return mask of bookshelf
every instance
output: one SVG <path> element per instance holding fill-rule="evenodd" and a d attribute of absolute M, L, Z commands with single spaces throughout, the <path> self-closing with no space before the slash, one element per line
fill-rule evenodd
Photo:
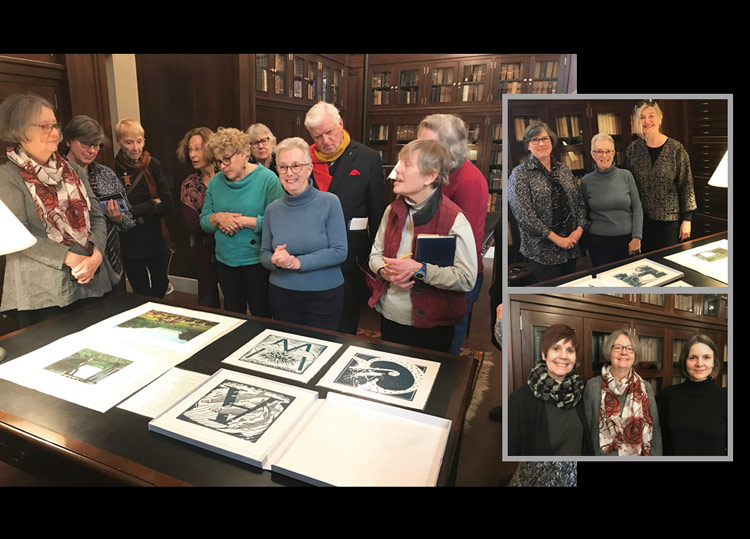
<path fill-rule="evenodd" d="M 716 380 L 716 384 L 726 388 L 726 376 L 728 369 L 726 295 L 684 295 L 666 294 L 657 299 L 654 295 L 626 294 L 619 298 L 604 294 L 570 295 L 511 295 L 509 311 L 510 315 L 511 351 L 509 369 L 509 392 L 525 385 L 535 358 L 540 358 L 539 339 L 548 327 L 556 323 L 564 323 L 575 329 L 579 336 L 578 373 L 585 381 L 599 374 L 605 361 L 601 352 L 605 338 L 617 329 L 630 328 L 641 341 L 642 355 L 635 369 L 652 387 L 657 397 L 665 387 L 682 382 L 678 361 L 680 351 L 687 340 L 697 333 L 704 333 L 713 339 L 719 350 L 722 369 Z M 675 306 L 702 306 L 706 300 L 714 303 L 716 311 L 688 314 Z M 650 302 L 661 306 L 657 310 L 644 308 Z"/>

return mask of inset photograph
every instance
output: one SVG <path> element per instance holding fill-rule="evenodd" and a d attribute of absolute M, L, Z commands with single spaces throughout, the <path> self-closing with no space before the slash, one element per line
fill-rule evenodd
<path fill-rule="evenodd" d="M 553 460 L 597 460 L 601 457 L 662 458 L 666 460 L 731 460 L 731 413 L 728 409 L 728 388 L 730 384 L 727 294 L 627 294 L 566 295 L 512 294 L 504 312 L 508 314 L 507 417 L 504 432 L 504 460 L 533 460 L 532 456 Z"/>
<path fill-rule="evenodd" d="M 731 97 L 647 99 L 550 96 L 538 98 L 509 96 L 504 103 L 507 147 L 508 255 L 508 286 L 642 287 L 647 286 L 726 287 L 729 280 L 728 206 L 730 179 L 728 161 Z"/>

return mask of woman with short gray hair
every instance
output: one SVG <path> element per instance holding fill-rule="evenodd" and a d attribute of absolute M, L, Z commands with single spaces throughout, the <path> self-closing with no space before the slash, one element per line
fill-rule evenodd
<path fill-rule="evenodd" d="M 591 140 L 591 154 L 595 164 L 595 170 L 582 178 L 580 187 L 583 198 L 586 204 L 587 215 L 591 223 L 587 239 L 587 243 L 593 266 L 595 267 L 626 258 L 640 253 L 643 234 L 643 213 L 639 193 L 632 174 L 627 170 L 618 168 L 615 163 L 615 142 L 609 134 L 598 133 Z"/>
<path fill-rule="evenodd" d="M 523 138 L 524 147 L 529 153 L 528 159 L 513 169 L 509 178 L 508 201 L 519 228 L 521 240 L 520 251 L 528 260 L 537 282 L 561 277 L 575 271 L 577 260 L 581 255 L 580 239 L 588 224 L 585 212 L 585 205 L 576 179 L 570 169 L 552 156 L 552 151 L 557 141 L 557 135 L 543 122 L 534 122 L 526 128 Z"/>
<path fill-rule="evenodd" d="M 99 200 L 101 209 L 107 220 L 107 241 L 105 253 L 115 271 L 122 277 L 123 267 L 119 234 L 132 229 L 135 225 L 126 192 L 113 169 L 95 161 L 101 149 L 109 142 L 100 124 L 94 119 L 84 115 L 77 115 L 68 122 L 62 132 L 63 136 L 61 148 L 66 148 L 65 154 L 68 161 L 77 164 L 86 172 L 90 185 Z"/>
<path fill-rule="evenodd" d="M 58 151 L 61 127 L 57 120 L 53 107 L 46 99 L 33 95 L 16 95 L 6 98 L 0 105 L 0 139 L 12 144 L 7 150 L 8 161 L 0 167 L 0 198 L 20 222 L 36 238 L 36 243 L 21 252 L 7 254 L 0 311 L 16 310 L 19 326 L 24 327 L 71 309 L 80 307 L 86 299 L 100 297 L 109 291 L 118 279 L 107 258 L 102 255 L 106 244 L 106 222 L 95 195 L 82 170 L 76 163 L 68 163 Z"/>
<path fill-rule="evenodd" d="M 606 337 L 602 349 L 602 356 L 606 362 L 599 375 L 587 381 L 584 391 L 584 406 L 592 435 L 595 455 L 612 456 L 662 456 L 662 444 L 658 410 L 651 385 L 636 372 L 634 366 L 641 359 L 642 351 L 640 341 L 634 332 L 629 329 L 618 329 Z"/>
<path fill-rule="evenodd" d="M 256 123 L 249 126 L 246 132 L 250 136 L 251 152 L 251 162 L 257 163 L 277 174 L 275 163 L 275 154 L 274 149 L 277 142 L 276 138 L 268 127 L 261 123 Z"/>

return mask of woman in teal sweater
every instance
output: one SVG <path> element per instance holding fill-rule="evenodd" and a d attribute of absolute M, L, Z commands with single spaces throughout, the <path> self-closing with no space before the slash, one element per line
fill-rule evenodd
<path fill-rule="evenodd" d="M 588 248 L 594 267 L 620 260 L 639 253 L 641 249 L 643 214 L 640 198 L 633 176 L 628 170 L 621 169 L 614 165 L 614 141 L 610 135 L 600 133 L 593 137 L 591 143 L 591 153 L 596 165 L 596 169 L 582 178 L 581 191 L 591 223 L 588 236 Z"/>
<path fill-rule="evenodd" d="M 343 275 L 340 266 L 347 258 L 347 232 L 342 208 L 337 196 L 316 189 L 310 180 L 312 162 L 308 144 L 302 138 L 290 138 L 281 142 L 275 149 L 277 170 L 286 195 L 269 205 L 266 211 L 262 236 L 261 263 L 271 271 L 270 282 L 270 301 L 274 318 L 323 329 L 338 330 L 343 308 Z"/>
<path fill-rule="evenodd" d="M 264 213 L 269 204 L 283 196 L 283 190 L 277 176 L 263 166 L 249 163 L 250 139 L 246 133 L 234 128 L 220 129 L 208 139 L 207 146 L 219 168 L 219 172 L 209 181 L 201 216 L 201 227 L 215 236 L 218 279 L 223 292 L 225 309 L 244 314 L 248 308 L 253 316 L 271 317 L 268 296 L 268 271 L 260 263 L 260 248 Z"/>

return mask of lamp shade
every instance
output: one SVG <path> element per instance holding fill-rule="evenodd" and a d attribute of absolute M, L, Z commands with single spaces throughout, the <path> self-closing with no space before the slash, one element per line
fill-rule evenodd
<path fill-rule="evenodd" d="M 728 152 L 725 152 L 718 166 L 712 175 L 708 183 L 708 185 L 715 187 L 719 187 L 728 188 Z"/>
<path fill-rule="evenodd" d="M 0 199 L 0 232 L 0 255 L 16 252 L 30 247 L 36 243 L 36 239 L 20 222 Z"/>

